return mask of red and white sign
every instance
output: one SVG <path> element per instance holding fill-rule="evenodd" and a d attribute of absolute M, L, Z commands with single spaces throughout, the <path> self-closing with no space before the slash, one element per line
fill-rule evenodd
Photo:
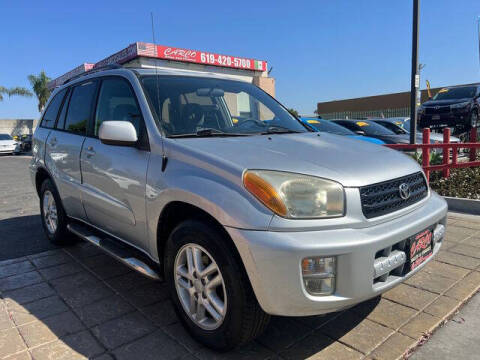
<path fill-rule="evenodd" d="M 265 61 L 219 54 L 202 51 L 171 47 L 161 45 L 157 45 L 157 58 L 176 61 L 196 63 L 200 64 L 234 68 L 258 71 L 266 71 L 267 67 L 267 63 Z"/>
<path fill-rule="evenodd" d="M 237 69 L 263 72 L 267 70 L 267 62 L 265 61 L 219 54 L 209 52 L 179 48 L 157 45 L 150 43 L 136 42 L 114 54 L 94 64 L 86 63 L 52 81 L 48 85 L 50 89 L 61 85 L 68 79 L 74 76 L 92 69 L 112 64 L 122 64 L 138 57 L 146 57 L 199 64 L 213 66 L 233 68 Z"/>

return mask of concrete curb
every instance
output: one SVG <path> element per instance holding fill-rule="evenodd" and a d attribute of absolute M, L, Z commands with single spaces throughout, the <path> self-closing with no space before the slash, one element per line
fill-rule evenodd
<path fill-rule="evenodd" d="M 449 197 L 444 197 L 448 204 L 449 211 L 453 211 L 456 212 L 469 214 L 474 215 L 480 215 L 480 200 L 476 200 L 463 198 Z"/>
<path fill-rule="evenodd" d="M 448 321 L 452 319 L 455 314 L 460 311 L 463 306 L 474 296 L 480 291 L 480 286 L 479 286 L 455 306 L 452 310 L 442 317 L 440 321 L 439 321 L 434 325 L 425 333 L 423 337 L 419 338 L 414 345 L 409 348 L 400 356 L 396 360 L 408 359 L 418 348 L 428 341 L 431 336 L 441 327 L 445 325 Z"/>

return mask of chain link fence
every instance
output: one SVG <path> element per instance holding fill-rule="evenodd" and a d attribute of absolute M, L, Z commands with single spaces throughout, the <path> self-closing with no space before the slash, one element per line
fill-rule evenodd
<path fill-rule="evenodd" d="M 410 117 L 410 110 L 409 106 L 404 108 L 386 109 L 381 110 L 361 111 L 350 111 L 327 113 L 320 113 L 320 116 L 325 119 L 357 119 L 378 118 L 401 117 Z"/>

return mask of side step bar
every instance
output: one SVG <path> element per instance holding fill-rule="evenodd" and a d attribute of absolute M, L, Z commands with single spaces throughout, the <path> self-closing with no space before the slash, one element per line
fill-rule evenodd
<path fill-rule="evenodd" d="M 97 231 L 88 227 L 88 226 L 76 223 L 71 223 L 67 225 L 67 229 L 72 233 L 98 247 L 105 252 L 113 257 L 120 262 L 145 276 L 154 280 L 162 280 L 162 278 L 155 269 L 155 264 L 144 256 L 143 257 L 140 251 L 122 244 L 118 244 L 119 241 L 107 238 L 103 238 L 104 235 Z M 152 263 L 150 265 L 146 263 Z"/>

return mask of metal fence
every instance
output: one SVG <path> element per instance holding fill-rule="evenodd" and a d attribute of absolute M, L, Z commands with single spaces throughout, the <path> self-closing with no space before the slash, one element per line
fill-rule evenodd
<path fill-rule="evenodd" d="M 381 110 L 361 111 L 350 111 L 327 113 L 321 113 L 320 116 L 325 119 L 356 119 L 377 118 L 400 117 L 410 117 L 410 110 L 409 106 L 404 108 L 386 109 Z"/>

